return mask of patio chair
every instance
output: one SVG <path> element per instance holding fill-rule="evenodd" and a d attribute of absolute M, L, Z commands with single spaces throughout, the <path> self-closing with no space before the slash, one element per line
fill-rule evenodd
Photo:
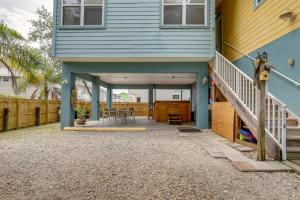
<path fill-rule="evenodd" d="M 103 112 L 103 117 L 102 115 L 103 119 L 103 120 L 104 125 L 106 120 L 108 122 L 107 125 L 110 125 L 111 121 L 111 117 L 110 112 L 108 109 L 104 109 Z"/>
<path fill-rule="evenodd" d="M 129 108 L 129 116 L 131 121 L 134 122 L 135 122 L 135 112 L 134 108 Z"/>

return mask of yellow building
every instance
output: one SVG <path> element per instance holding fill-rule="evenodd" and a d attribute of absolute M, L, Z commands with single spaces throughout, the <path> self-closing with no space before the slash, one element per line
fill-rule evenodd
<path fill-rule="evenodd" d="M 269 56 L 269 60 L 276 68 L 277 73 L 272 72 L 269 87 L 270 92 L 287 104 L 290 109 L 300 117 L 300 87 L 290 80 L 300 82 L 300 0 L 224 0 L 222 1 L 217 1 L 217 19 L 216 23 L 217 37 L 217 49 L 236 65 L 249 75 L 252 75 L 253 69 L 251 61 L 246 55 L 256 58 L 258 52 L 267 52 Z"/>

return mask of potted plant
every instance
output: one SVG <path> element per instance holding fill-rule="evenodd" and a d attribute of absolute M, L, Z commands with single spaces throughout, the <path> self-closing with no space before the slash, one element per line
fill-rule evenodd
<path fill-rule="evenodd" d="M 76 109 L 77 117 L 77 124 L 80 125 L 85 125 L 86 123 L 86 118 L 87 112 L 85 108 L 84 109 L 83 105 L 77 105 Z"/>

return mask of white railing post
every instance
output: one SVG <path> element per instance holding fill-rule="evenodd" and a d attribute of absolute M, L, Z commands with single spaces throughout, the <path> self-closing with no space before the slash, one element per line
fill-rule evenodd
<path fill-rule="evenodd" d="M 287 158 L 286 143 L 286 106 L 283 106 L 282 109 L 282 136 L 281 141 L 282 139 L 281 143 L 282 151 L 282 160 L 286 160 Z"/>

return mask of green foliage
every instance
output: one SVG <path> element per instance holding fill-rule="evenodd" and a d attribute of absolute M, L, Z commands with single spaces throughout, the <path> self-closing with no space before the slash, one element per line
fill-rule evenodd
<path fill-rule="evenodd" d="M 86 117 L 87 113 L 86 109 L 84 108 L 83 104 L 78 104 L 76 108 L 77 116 L 77 117 L 81 119 Z"/>
<path fill-rule="evenodd" d="M 35 15 L 36 14 L 37 15 L 37 19 L 36 20 L 32 20 L 28 21 L 31 23 L 31 28 L 29 34 L 29 41 L 38 43 L 40 47 L 41 50 L 49 55 L 50 55 L 51 48 L 52 42 L 52 35 L 53 29 L 52 31 L 53 23 L 53 19 L 51 13 L 43 6 L 41 7 L 36 9 Z"/>
<path fill-rule="evenodd" d="M 122 99 L 126 101 L 128 101 L 128 93 L 123 92 L 119 94 Z"/>
<path fill-rule="evenodd" d="M 24 77 L 34 83 L 38 83 L 38 78 L 35 72 L 42 64 L 42 56 L 39 51 L 29 46 L 24 38 L 20 33 L 15 30 L 10 28 L 2 22 L 0 22 L 0 64 L 4 65 L 8 69 L 11 74 L 12 78 L 12 86 L 16 94 L 18 94 L 17 87 L 17 83 L 15 73 L 19 73 Z"/>

